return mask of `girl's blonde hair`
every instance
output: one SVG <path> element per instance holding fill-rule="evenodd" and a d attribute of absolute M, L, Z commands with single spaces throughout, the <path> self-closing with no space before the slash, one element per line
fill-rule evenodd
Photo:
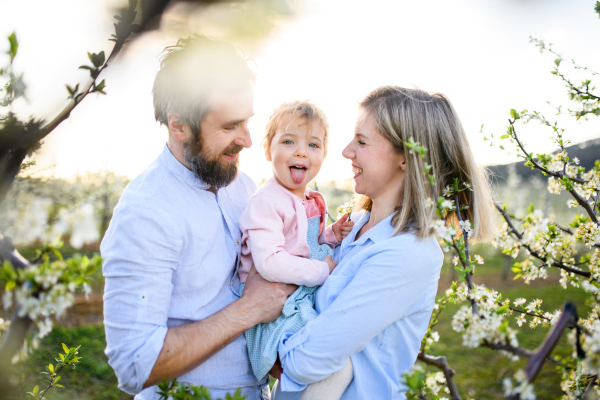
<path fill-rule="evenodd" d="M 306 120 L 307 125 L 315 121 L 324 128 L 324 136 L 323 143 L 325 154 L 327 153 L 327 145 L 329 129 L 329 125 L 324 111 L 314 104 L 306 100 L 302 101 L 285 102 L 274 110 L 267 123 L 266 128 L 266 133 L 261 143 L 266 151 L 270 150 L 271 143 L 274 136 L 283 117 L 288 115 L 292 117 L 292 122 L 302 119 Z"/>
<path fill-rule="evenodd" d="M 382 86 L 369 93 L 360 104 L 360 108 L 368 112 L 375 122 L 381 134 L 391 142 L 396 152 L 405 154 L 407 166 L 403 190 L 399 203 L 399 209 L 392 221 L 395 228 L 394 235 L 412 230 L 419 238 L 431 235 L 435 210 L 427 204 L 428 197 L 437 203 L 437 198 L 441 196 L 445 187 L 452 184 L 455 178 L 470 185 L 473 191 L 467 190 L 460 193 L 460 205 L 469 207 L 461 212 L 462 219 L 474 222 L 473 239 L 481 241 L 489 240 L 493 237 L 496 224 L 496 211 L 493 203 L 486 170 L 476 164 L 464 130 L 455 110 L 447 97 L 439 93 L 430 94 L 420 89 L 412 89 L 393 86 Z M 408 151 L 404 144 L 410 137 L 428 150 L 423 161 L 416 152 Z M 424 171 L 424 162 L 431 165 L 436 180 L 433 190 Z M 358 198 L 357 208 L 371 210 L 372 200 L 364 195 Z M 451 214 L 447 223 L 459 226 L 456 214 Z"/>

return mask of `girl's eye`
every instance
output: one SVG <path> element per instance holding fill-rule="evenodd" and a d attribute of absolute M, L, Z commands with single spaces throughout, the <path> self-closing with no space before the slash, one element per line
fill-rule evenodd
<path fill-rule="evenodd" d="M 294 143 L 290 140 L 285 140 L 284 139 L 283 144 L 289 145 L 291 145 Z"/>
<path fill-rule="evenodd" d="M 318 145 L 315 143 L 311 143 L 310 142 L 309 147 L 314 148 L 318 148 Z"/>

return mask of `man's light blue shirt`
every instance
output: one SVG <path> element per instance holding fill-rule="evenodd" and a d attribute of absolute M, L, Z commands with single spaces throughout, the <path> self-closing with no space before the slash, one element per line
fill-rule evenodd
<path fill-rule="evenodd" d="M 148 378 L 162 348 L 168 328 L 202 320 L 220 310 L 237 299 L 235 266 L 240 254 L 241 233 L 238 226 L 238 220 L 257 186 L 241 172 L 234 182 L 214 194 L 207 190 L 208 186 L 177 160 L 166 146 L 159 157 L 139 176 L 128 185 L 114 211 L 112 220 L 101 245 L 105 282 L 104 305 L 104 320 L 107 343 L 106 353 L 119 381 L 119 388 L 131 394 L 137 394 L 136 399 L 157 399 L 156 386 L 142 390 L 142 386 Z M 198 367 L 180 377 L 179 381 L 208 387 L 216 399 L 240 387 L 248 399 L 261 400 L 261 390 L 267 382 L 260 382 L 254 377 L 248 358 L 244 336 L 241 335 Z"/>
<path fill-rule="evenodd" d="M 334 258 L 339 264 L 316 294 L 316 308 L 319 315 L 295 334 L 283 338 L 278 349 L 283 369 L 280 382 L 283 392 L 277 394 L 277 400 L 299 399 L 301 392 L 308 384 L 317 382 L 342 369 L 349 356 L 352 361 L 354 378 L 340 400 L 377 399 L 405 399 L 406 388 L 401 382 L 401 376 L 414 364 L 434 306 L 443 254 L 434 237 L 420 239 L 409 233 L 392 236 L 394 228 L 390 223 L 392 216 L 382 221 L 355 241 L 356 234 L 369 219 L 370 213 L 355 216 L 357 221 L 352 231 L 336 250 Z"/>

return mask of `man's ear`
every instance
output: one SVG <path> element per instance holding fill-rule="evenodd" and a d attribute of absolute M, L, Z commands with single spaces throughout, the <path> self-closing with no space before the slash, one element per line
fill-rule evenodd
<path fill-rule="evenodd" d="M 174 137 L 177 141 L 182 142 L 186 141 L 187 137 L 186 130 L 185 132 L 186 125 L 180 122 L 180 117 L 178 113 L 168 114 L 168 127 L 169 131 Z"/>
<path fill-rule="evenodd" d="M 402 154 L 401 154 L 399 158 L 400 158 L 400 169 L 404 171 L 406 171 L 406 158 L 404 153 Z"/>

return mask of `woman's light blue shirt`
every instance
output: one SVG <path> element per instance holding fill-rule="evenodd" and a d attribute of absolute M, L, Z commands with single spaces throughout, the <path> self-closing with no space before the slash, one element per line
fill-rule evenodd
<path fill-rule="evenodd" d="M 339 264 L 317 293 L 316 306 L 319 316 L 296 333 L 283 338 L 278 349 L 283 368 L 281 379 L 282 399 L 298 399 L 301 391 L 309 384 L 322 380 L 343 367 L 349 356 L 353 362 L 354 378 L 341 399 L 404 399 L 406 388 L 401 382 L 401 375 L 411 368 L 414 364 L 434 306 L 443 254 L 434 237 L 419 239 L 412 234 L 402 234 L 392 237 L 391 216 L 376 225 L 355 241 L 356 234 L 369 219 L 370 213 L 358 215 L 354 229 L 336 250 L 335 259 Z"/>

